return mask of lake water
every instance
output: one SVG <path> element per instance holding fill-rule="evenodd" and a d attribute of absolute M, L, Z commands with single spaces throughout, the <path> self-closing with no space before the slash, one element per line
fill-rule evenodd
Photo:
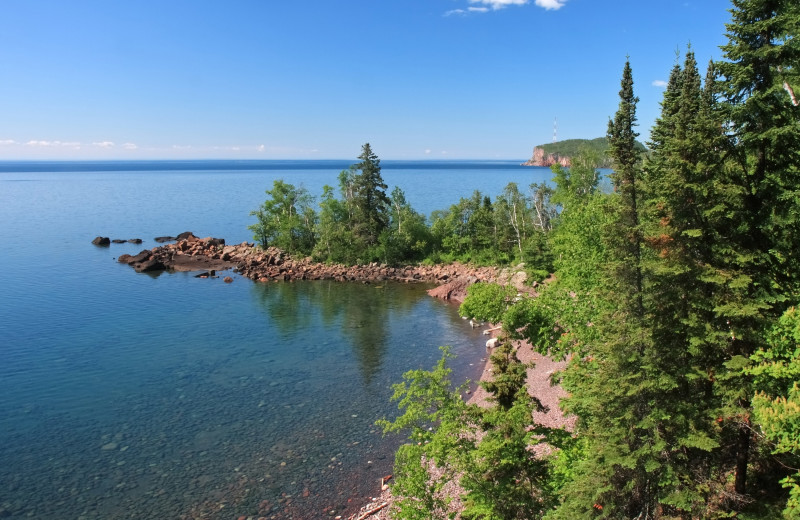
<path fill-rule="evenodd" d="M 453 346 L 455 377 L 477 379 L 482 367 L 484 337 L 460 320 L 455 306 L 427 297 L 424 286 L 388 284 L 382 286 L 323 282 L 257 284 L 235 275 L 232 285 L 217 279 L 196 279 L 189 273 L 138 274 L 114 261 L 118 255 L 156 246 L 152 238 L 191 230 L 198 236 L 223 237 L 230 243 L 251 242 L 249 212 L 258 206 L 276 178 L 304 187 L 318 197 L 324 184 L 336 185 L 338 172 L 351 164 L 346 161 L 57 162 L 0 162 L 0 235 L 4 248 L 0 263 L 4 286 L 0 300 L 0 516 L 15 518 L 147 519 L 152 518 L 234 519 L 248 515 L 281 518 L 313 518 L 351 513 L 378 492 L 379 478 L 391 472 L 392 452 L 399 439 L 382 439 L 374 420 L 395 413 L 390 387 L 409 369 L 431 367 L 440 356 L 439 345 Z M 494 198 L 509 181 L 523 188 L 551 177 L 548 169 L 522 167 L 510 162 L 382 162 L 386 184 L 402 186 L 410 203 L 422 214 L 445 208 L 478 189 Z M 90 244 L 96 235 L 144 239 L 143 245 L 116 244 L 104 249 Z"/>

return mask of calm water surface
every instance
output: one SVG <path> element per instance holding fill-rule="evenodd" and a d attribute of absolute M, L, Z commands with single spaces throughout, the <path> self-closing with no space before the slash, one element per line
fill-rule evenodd
<path fill-rule="evenodd" d="M 0 516 L 15 518 L 187 518 L 234 519 L 244 514 L 280 518 L 310 518 L 351 512 L 378 491 L 378 478 L 391 472 L 392 452 L 398 439 L 382 440 L 373 421 L 395 413 L 390 387 L 408 369 L 430 367 L 440 356 L 438 345 L 453 345 L 457 378 L 478 378 L 483 354 L 482 336 L 463 323 L 454 306 L 426 297 L 423 286 L 388 284 L 381 286 L 323 282 L 256 284 L 237 276 L 231 285 L 216 279 L 197 279 L 188 273 L 137 274 L 114 261 L 118 255 L 156 246 L 152 238 L 190 230 L 199 236 L 225 237 L 229 244 L 249 240 L 250 211 L 259 205 L 275 179 L 284 179 L 319 195 L 349 163 L 333 161 L 209 162 L 175 163 L 0 163 L 0 237 L 5 245 L 0 261 L 4 289 L 0 301 Z M 512 180 L 523 188 L 551 177 L 548 169 L 522 168 L 513 163 L 385 163 L 382 171 L 387 184 L 401 186 L 415 209 L 426 214 L 446 207 L 476 189 L 495 197 Z M 102 249 L 89 244 L 95 235 L 144 239 L 143 245 L 121 244 Z"/>

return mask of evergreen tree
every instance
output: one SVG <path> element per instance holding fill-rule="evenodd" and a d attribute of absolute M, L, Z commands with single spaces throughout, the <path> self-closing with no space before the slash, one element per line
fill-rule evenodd
<path fill-rule="evenodd" d="M 369 142 L 362 146 L 362 154 L 358 157 L 361 161 L 353 166 L 360 172 L 352 177 L 352 186 L 353 228 L 356 235 L 361 238 L 368 247 L 376 245 L 380 234 L 388 228 L 389 222 L 388 208 L 390 207 L 390 201 L 386 193 L 387 186 L 384 182 L 381 173 L 380 160 L 370 147 Z"/>
<path fill-rule="evenodd" d="M 636 124 L 636 105 L 639 99 L 634 96 L 632 70 L 627 60 L 622 75 L 619 107 L 614 119 L 609 121 L 608 129 L 609 153 L 613 159 L 614 169 L 612 176 L 614 187 L 620 198 L 618 224 L 612 235 L 618 241 L 615 245 L 621 253 L 617 267 L 617 276 L 630 289 L 626 291 L 631 298 L 626 304 L 640 319 L 643 315 L 641 254 L 642 240 L 639 220 L 640 188 L 641 172 L 637 165 L 639 161 L 639 154 L 636 150 L 636 138 L 639 134 L 634 131 Z"/>
<path fill-rule="evenodd" d="M 749 392 L 746 379 L 736 378 L 736 373 L 762 343 L 765 331 L 786 307 L 787 300 L 794 300 L 800 288 L 800 261 L 797 244 L 800 239 L 800 216 L 797 195 L 800 191 L 800 111 L 792 95 L 797 79 L 797 65 L 800 61 L 800 5 L 790 0 L 733 0 L 732 22 L 727 25 L 728 43 L 722 47 L 726 59 L 716 64 L 724 80 L 721 94 L 728 122 L 731 151 L 739 166 L 731 173 L 731 182 L 739 187 L 742 194 L 740 210 L 732 213 L 730 221 L 731 270 L 741 274 L 727 284 L 731 296 L 727 305 L 719 307 L 718 311 L 729 323 L 730 338 L 726 353 L 730 359 L 726 366 L 730 372 L 721 378 L 723 395 L 730 407 L 729 415 L 739 425 L 736 443 L 736 492 L 745 494 L 751 441 Z"/>

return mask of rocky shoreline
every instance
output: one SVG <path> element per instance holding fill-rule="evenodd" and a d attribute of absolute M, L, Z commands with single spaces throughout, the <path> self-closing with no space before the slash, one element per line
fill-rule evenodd
<path fill-rule="evenodd" d="M 526 284 L 526 276 L 522 265 L 512 268 L 480 267 L 457 263 L 434 265 L 410 265 L 397 267 L 378 263 L 351 266 L 316 262 L 309 258 L 295 258 L 274 247 L 263 249 L 246 242 L 235 245 L 226 245 L 224 238 L 198 238 L 189 231 L 175 237 L 175 242 L 143 250 L 137 255 L 122 254 L 116 260 L 128 265 L 138 272 L 179 271 L 200 271 L 199 276 L 216 276 L 217 272 L 230 269 L 241 276 L 260 283 L 280 281 L 317 280 L 331 280 L 341 282 L 378 283 L 387 281 L 410 283 L 430 283 L 439 286 L 429 291 L 431 296 L 446 300 L 463 301 L 468 286 L 478 282 L 490 282 L 514 285 L 520 292 L 531 292 L 533 288 Z M 232 277 L 225 277 L 225 281 L 232 281 Z"/>

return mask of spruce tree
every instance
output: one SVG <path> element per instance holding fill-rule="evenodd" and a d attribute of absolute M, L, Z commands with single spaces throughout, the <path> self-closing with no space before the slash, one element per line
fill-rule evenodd
<path fill-rule="evenodd" d="M 386 193 L 387 186 L 383 180 L 381 173 L 380 159 L 372 150 L 368 142 L 362 146 L 362 154 L 358 157 L 361 161 L 353 166 L 360 171 L 352 177 L 352 204 L 354 209 L 353 226 L 355 234 L 362 239 L 368 247 L 376 245 L 380 234 L 389 227 L 389 208 L 391 203 Z"/>
<path fill-rule="evenodd" d="M 628 304 L 639 318 L 643 315 L 641 258 L 642 239 L 639 225 L 640 183 L 639 154 L 636 150 L 635 141 L 639 134 L 634 131 L 636 124 L 636 105 L 639 99 L 634 96 L 632 72 L 629 59 L 625 65 L 621 82 L 620 99 L 619 107 L 614 119 L 609 121 L 608 130 L 609 150 L 614 166 L 612 177 L 614 187 L 620 198 L 618 225 L 615 235 L 620 240 L 616 245 L 621 253 L 617 276 L 630 282 L 628 294 L 633 298 Z"/>

